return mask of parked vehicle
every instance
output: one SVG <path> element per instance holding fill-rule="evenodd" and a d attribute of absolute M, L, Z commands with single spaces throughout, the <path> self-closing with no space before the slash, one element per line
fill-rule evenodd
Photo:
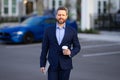
<path fill-rule="evenodd" d="M 4 41 L 5 42 L 21 43 L 31 43 L 35 41 L 39 41 L 41 40 L 42 42 L 43 35 L 46 28 L 52 26 L 56 24 L 56 20 L 55 17 L 49 16 L 33 16 L 35 17 L 31 17 L 27 19 L 20 24 L 15 26 L 5 26 L 0 29 L 0 40 Z M 73 21 L 69 20 L 68 19 L 67 24 L 70 25 L 77 30 L 77 25 L 76 21 Z"/>

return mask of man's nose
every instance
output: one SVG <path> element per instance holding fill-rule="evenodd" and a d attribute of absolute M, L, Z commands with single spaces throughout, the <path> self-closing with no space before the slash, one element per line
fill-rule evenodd
<path fill-rule="evenodd" d="M 62 18 L 62 15 L 60 15 L 60 18 Z"/>

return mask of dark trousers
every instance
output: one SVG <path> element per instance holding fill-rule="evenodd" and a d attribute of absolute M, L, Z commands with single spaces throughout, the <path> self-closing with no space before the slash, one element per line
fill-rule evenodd
<path fill-rule="evenodd" d="M 51 71 L 49 69 L 48 74 L 48 80 L 69 80 L 71 70 L 63 70 L 59 69 L 61 70 Z"/>

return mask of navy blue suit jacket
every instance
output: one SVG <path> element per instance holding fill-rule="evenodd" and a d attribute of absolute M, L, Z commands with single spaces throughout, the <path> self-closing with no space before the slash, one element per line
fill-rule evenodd
<path fill-rule="evenodd" d="M 72 63 L 72 57 L 76 55 L 80 50 L 80 45 L 77 35 L 77 31 L 71 27 L 67 26 L 65 28 L 65 34 L 62 41 L 60 45 L 58 44 L 56 36 L 56 26 L 51 27 L 47 28 L 44 34 L 44 36 L 42 44 L 42 50 L 40 58 L 40 67 L 45 67 L 46 61 L 46 57 L 48 53 L 48 60 L 50 64 L 50 68 L 48 69 L 53 70 L 57 70 L 58 66 L 59 66 L 63 69 L 71 69 L 73 68 Z M 63 47 L 64 45 L 68 46 L 68 47 L 71 51 L 71 57 L 67 55 L 63 55 L 62 49 L 62 45 Z"/>

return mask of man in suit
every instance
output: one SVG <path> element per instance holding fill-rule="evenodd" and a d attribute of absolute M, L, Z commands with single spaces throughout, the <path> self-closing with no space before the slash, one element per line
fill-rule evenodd
<path fill-rule="evenodd" d="M 66 21 L 68 16 L 68 12 L 67 8 L 63 7 L 59 7 L 57 10 L 56 17 L 57 22 L 56 22 L 55 26 L 50 27 L 45 30 L 42 46 L 42 50 L 40 58 L 40 68 L 41 72 L 43 72 L 44 74 L 46 61 L 46 57 L 48 54 L 48 60 L 50 64 L 50 66 L 48 70 L 48 80 L 69 80 L 70 73 L 72 68 L 73 68 L 72 63 L 72 57 L 74 57 L 80 50 L 80 45 L 77 35 L 77 31 L 71 27 L 66 24 Z M 62 47 L 67 45 L 68 49 L 64 49 L 63 51 Z"/>

